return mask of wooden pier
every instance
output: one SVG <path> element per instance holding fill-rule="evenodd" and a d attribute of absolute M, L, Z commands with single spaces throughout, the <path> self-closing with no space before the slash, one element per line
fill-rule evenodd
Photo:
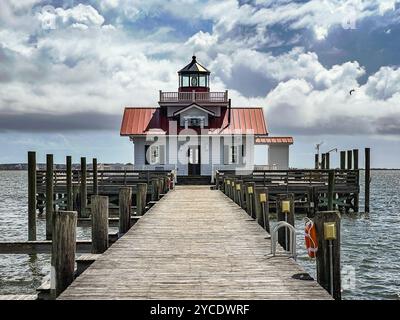
<path fill-rule="evenodd" d="M 292 276 L 305 272 L 293 259 L 282 254 L 274 257 L 271 254 L 271 242 L 266 231 L 239 206 L 220 191 L 211 189 L 206 186 L 177 186 L 174 190 L 169 192 L 146 213 L 130 230 L 107 250 L 60 295 L 57 299 L 254 299 L 333 299 L 315 280 L 299 280 Z"/>

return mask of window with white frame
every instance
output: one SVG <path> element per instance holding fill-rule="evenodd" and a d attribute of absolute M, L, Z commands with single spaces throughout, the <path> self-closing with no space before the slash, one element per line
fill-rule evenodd
<path fill-rule="evenodd" d="M 150 164 L 159 164 L 160 162 L 160 146 L 158 145 L 145 145 L 145 164 L 149 165 Z"/>

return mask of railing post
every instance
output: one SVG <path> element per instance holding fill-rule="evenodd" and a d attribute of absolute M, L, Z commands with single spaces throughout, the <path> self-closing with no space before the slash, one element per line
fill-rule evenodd
<path fill-rule="evenodd" d="M 67 288 L 72 283 L 74 276 L 75 263 L 76 241 L 77 215 L 76 211 L 56 211 L 53 216 L 53 225 L 54 227 L 52 235 L 51 275 L 51 294 L 54 299 Z"/>
<path fill-rule="evenodd" d="M 109 215 L 108 204 L 108 196 L 91 195 L 91 206 L 92 234 L 92 253 L 97 254 L 104 253 L 107 249 L 109 245 L 108 234 L 108 219 Z"/>
<path fill-rule="evenodd" d="M 319 284 L 329 292 L 330 292 L 334 299 L 339 300 L 341 299 L 341 288 L 340 265 L 340 243 L 341 239 L 340 224 L 340 214 L 336 211 L 326 211 L 324 212 L 317 212 L 314 218 L 314 222 L 318 241 L 318 249 L 316 257 L 317 280 Z"/>
<path fill-rule="evenodd" d="M 28 241 L 35 241 L 36 239 L 36 181 L 36 152 L 30 150 L 28 153 Z"/>
<path fill-rule="evenodd" d="M 54 169 L 53 160 L 53 155 L 51 154 L 47 154 L 46 157 L 46 240 L 51 240 L 52 238 L 52 231 L 53 227 L 52 223 L 53 209 L 53 196 L 54 192 L 53 177 L 53 167 Z"/>
<path fill-rule="evenodd" d="M 121 187 L 119 190 L 119 233 L 122 234 L 126 233 L 130 228 L 131 226 L 131 213 L 132 193 L 132 189 L 129 187 Z"/>
<path fill-rule="evenodd" d="M 67 156 L 66 159 L 66 182 L 67 206 L 67 211 L 72 211 L 73 209 L 73 200 L 72 181 L 72 160 L 71 156 Z"/>

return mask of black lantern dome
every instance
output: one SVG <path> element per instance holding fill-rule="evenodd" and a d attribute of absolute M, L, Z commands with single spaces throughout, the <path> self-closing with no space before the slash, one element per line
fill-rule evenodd
<path fill-rule="evenodd" d="M 206 68 L 196 61 L 196 56 L 193 56 L 191 62 L 186 66 L 178 72 L 179 78 L 179 92 L 190 92 L 194 91 L 199 92 L 209 92 L 209 79 L 210 71 L 206 69 Z"/>

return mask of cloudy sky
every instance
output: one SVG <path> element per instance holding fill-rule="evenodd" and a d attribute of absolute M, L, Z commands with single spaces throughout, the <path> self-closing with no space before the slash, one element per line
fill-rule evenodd
<path fill-rule="evenodd" d="M 27 150 L 38 150 L 38 160 L 43 161 L 46 153 L 54 153 L 57 162 L 61 162 L 68 153 L 77 160 L 79 156 L 98 157 L 100 162 L 132 162 L 132 148 L 128 139 L 119 137 L 119 127 L 124 106 L 157 106 L 158 90 L 175 91 L 177 87 L 177 70 L 189 62 L 193 52 L 212 73 L 211 86 L 214 91 L 229 89 L 233 106 L 263 106 L 271 135 L 293 135 L 296 143 L 291 148 L 291 167 L 313 166 L 314 144 L 323 141 L 322 152 L 337 147 L 341 149 L 371 147 L 373 167 L 400 167 L 400 24 L 400 1 L 390 0 L 296 0 L 211 1 L 179 0 L 96 0 L 80 1 L 0 0 L 0 163 L 25 162 Z M 255 159 L 260 163 L 264 161 L 265 153 L 259 148 Z M 338 156 L 333 155 L 336 166 Z"/>

